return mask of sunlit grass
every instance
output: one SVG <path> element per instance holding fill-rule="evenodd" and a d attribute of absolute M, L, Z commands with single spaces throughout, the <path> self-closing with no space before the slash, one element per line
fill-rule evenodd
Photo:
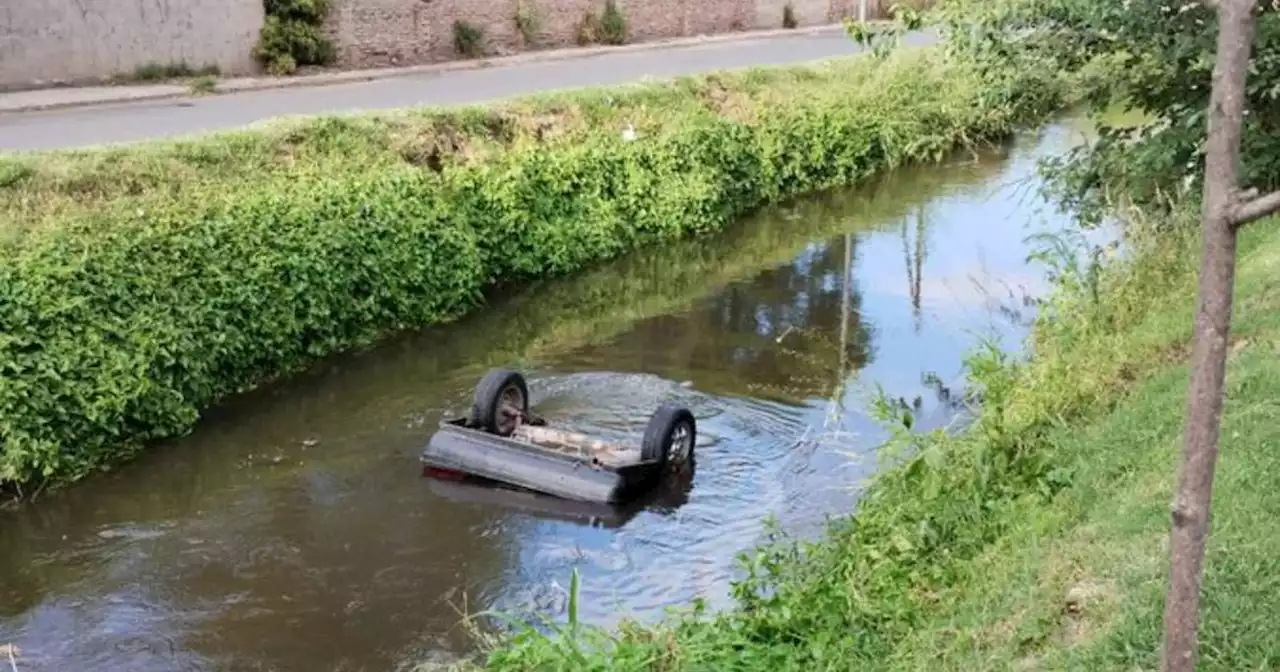
<path fill-rule="evenodd" d="M 932 79 L 961 77 L 960 71 L 943 63 L 932 50 L 919 48 L 882 62 L 856 57 L 792 67 L 766 68 L 686 77 L 600 89 L 547 93 L 499 102 L 453 108 L 418 108 L 372 113 L 286 118 L 191 139 L 25 154 L 0 155 L 0 229 L 43 227 L 108 208 L 125 212 L 175 200 L 198 201 L 229 197 L 242 190 L 327 175 L 354 175 L 438 162 L 442 165 L 479 162 L 530 145 L 573 145 L 605 129 L 632 126 L 641 137 L 663 134 L 700 117 L 727 117 L 747 122 L 798 97 L 812 99 L 814 95 L 848 96 L 852 90 L 866 90 L 870 101 L 890 90 L 927 86 Z M 912 124 L 921 121 L 906 115 L 893 121 L 910 141 Z M 977 81 L 956 81 L 953 87 L 959 99 L 977 87 Z"/>
<path fill-rule="evenodd" d="M 750 555 L 750 579 L 736 587 L 738 607 L 721 615 L 689 614 L 653 628 L 628 625 L 612 635 L 594 634 L 595 656 L 570 666 L 553 640 L 532 631 L 519 632 L 492 651 L 487 662 L 494 669 L 712 670 L 983 669 L 1153 669 L 1158 663 L 1170 504 L 1185 409 L 1197 245 L 1194 226 L 1156 228 L 1140 219 L 1130 225 L 1131 258 L 1066 276 L 1063 290 L 1044 306 L 1031 341 L 1031 360 L 1015 361 L 993 349 L 974 355 L 970 368 L 985 407 L 979 422 L 960 436 L 900 434 L 897 443 L 915 456 L 879 479 L 852 518 L 837 522 L 822 541 L 796 546 L 786 541 Z M 1280 222 L 1263 222 L 1244 236 L 1223 439 L 1206 576 L 1201 665 L 1206 669 L 1259 670 L 1280 666 L 1280 639 L 1274 636 L 1274 618 L 1280 611 L 1280 497 L 1274 485 L 1280 470 L 1280 402 Z"/>

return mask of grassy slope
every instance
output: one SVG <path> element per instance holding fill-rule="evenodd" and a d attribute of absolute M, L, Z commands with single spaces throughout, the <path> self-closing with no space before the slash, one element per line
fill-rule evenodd
<path fill-rule="evenodd" d="M 740 609 L 712 618 L 688 618 L 653 629 L 628 626 L 610 635 L 586 629 L 578 638 L 541 637 L 529 630 L 499 644 L 488 661 L 493 669 L 728 670 L 803 669 L 1154 669 L 1158 664 L 1168 533 L 1168 511 L 1181 443 L 1197 249 L 1195 239 L 1175 240 L 1167 233 L 1128 264 L 1110 264 L 1099 278 L 1099 301 L 1090 300 L 1084 275 L 1052 301 L 1032 340 L 1035 357 L 1022 365 L 986 355 L 974 358 L 974 374 L 987 396 L 986 413 L 971 433 L 953 438 L 910 439 L 923 454 L 907 468 L 889 471 L 864 502 L 857 518 L 836 524 L 826 539 L 795 551 L 786 544 L 756 555 L 751 565 L 757 578 L 739 588 Z M 1280 668 L 1280 642 L 1272 627 L 1280 606 L 1280 498 L 1273 482 L 1280 471 L 1280 402 L 1280 221 L 1257 223 L 1242 239 L 1235 328 L 1205 590 L 1202 643 L 1202 669 L 1257 670 Z"/>
<path fill-rule="evenodd" d="M 914 669 L 944 661 L 947 669 L 1152 669 L 1157 667 L 1167 559 L 1168 515 L 1179 457 L 1189 371 L 1184 359 L 1192 320 L 1193 274 L 1186 274 L 1164 301 L 1149 297 L 1159 307 L 1145 320 L 1112 336 L 1103 352 L 1137 352 L 1136 364 L 1151 371 L 1113 411 L 1087 423 L 1062 427 L 1044 439 L 1074 472 L 1073 484 L 1051 502 L 1031 502 L 1010 513 L 1016 521 L 997 544 L 971 564 L 957 585 L 943 595 L 937 618 L 898 646 L 893 666 Z M 1242 250 L 1220 465 L 1217 472 L 1214 517 L 1208 552 L 1202 636 L 1202 669 L 1259 670 L 1280 668 L 1280 638 L 1275 637 L 1275 619 L 1280 613 L 1280 492 L 1275 485 L 1280 468 L 1280 358 L 1280 223 L 1272 220 L 1248 232 Z"/>

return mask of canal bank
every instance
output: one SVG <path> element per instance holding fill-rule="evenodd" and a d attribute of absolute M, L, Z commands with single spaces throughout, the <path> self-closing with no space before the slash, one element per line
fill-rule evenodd
<path fill-rule="evenodd" d="M 0 357 L 12 383 L 0 389 L 1 482 L 22 493 L 79 478 L 129 458 L 154 440 L 185 434 L 209 405 L 348 349 L 364 347 L 397 330 L 449 321 L 477 306 L 486 287 L 569 273 L 640 246 L 721 230 L 735 216 L 790 195 L 856 182 L 901 164 L 938 159 L 953 149 L 1000 138 L 1057 105 L 1060 88 L 1034 71 L 998 82 L 1006 91 L 929 49 L 900 53 L 883 62 L 865 58 L 535 99 L 498 107 L 296 122 L 185 143 L 3 159 L 6 264 L 0 270 L 6 337 Z"/>
<path fill-rule="evenodd" d="M 653 623 L 668 608 L 702 597 L 714 608 L 732 607 L 737 554 L 767 540 L 769 515 L 796 533 L 815 534 L 826 516 L 848 511 L 887 437 L 867 406 L 877 385 L 919 407 L 918 427 L 947 427 L 957 412 L 946 394 L 962 374 L 963 354 L 988 335 L 1016 349 L 1032 311 L 1025 300 L 1046 290 L 1040 265 L 1027 263 L 1026 235 L 1066 223 L 1028 196 L 1038 159 L 1058 154 L 1080 139 L 1077 127 L 1057 125 L 988 151 L 953 153 L 937 166 L 906 167 L 850 188 L 777 204 L 716 234 L 653 246 L 593 270 L 493 297 L 487 309 L 324 365 L 237 398 L 206 415 L 190 438 L 159 444 L 129 464 L 0 516 L 0 639 L 21 648 L 20 669 L 402 669 L 409 662 L 467 655 L 474 648 L 459 614 L 492 610 L 524 616 L 568 617 L 564 592 L 574 567 L 582 577 L 579 618 L 603 626 L 629 614 Z M 438 419 L 465 406 L 475 380 L 494 363 L 529 371 L 536 407 L 560 423 L 595 433 L 634 434 L 656 402 L 673 398 L 697 410 L 706 445 L 685 502 L 645 509 L 619 529 L 553 517 L 515 502 L 478 502 L 419 478 L 415 457 Z"/>
<path fill-rule="evenodd" d="M 575 629 L 525 630 L 503 640 L 487 659 L 489 669 L 738 669 L 1154 669 L 1158 667 L 1167 557 L 1168 513 L 1181 447 L 1198 255 L 1197 211 L 1186 207 L 1170 222 L 1126 221 L 1127 257 L 1067 270 L 1030 331 L 1031 359 L 1012 357 L 999 349 L 979 348 L 965 367 L 984 409 L 970 430 L 956 435 L 901 433 L 886 446 L 909 449 L 910 458 L 872 484 L 853 516 L 839 517 L 818 541 L 777 540 L 746 556 L 746 575 L 734 586 L 734 608 L 710 614 L 694 609 L 650 627 L 628 624 L 608 634 L 582 622 Z M 1280 467 L 1274 446 L 1280 437 L 1277 295 L 1274 278 L 1280 259 L 1280 222 L 1273 218 L 1243 231 L 1236 289 L 1238 311 L 1228 368 L 1222 456 L 1215 487 L 1214 531 L 1208 542 L 1201 633 L 1201 666 L 1211 670 L 1272 669 L 1280 658 L 1271 623 L 1280 606 L 1280 502 L 1274 486 Z"/>

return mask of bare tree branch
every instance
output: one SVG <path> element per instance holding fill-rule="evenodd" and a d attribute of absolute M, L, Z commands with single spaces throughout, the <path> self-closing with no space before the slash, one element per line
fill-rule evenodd
<path fill-rule="evenodd" d="M 1280 212 L 1280 190 L 1261 197 L 1254 197 L 1236 205 L 1233 210 L 1232 217 L 1234 226 L 1239 227 L 1270 215 Z M 1255 196 L 1257 190 L 1250 190 Z"/>

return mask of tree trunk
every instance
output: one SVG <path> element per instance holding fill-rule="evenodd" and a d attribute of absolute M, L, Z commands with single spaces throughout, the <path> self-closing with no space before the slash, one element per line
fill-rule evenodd
<path fill-rule="evenodd" d="M 1254 0 L 1218 0 L 1219 31 L 1208 118 L 1203 206 L 1203 245 L 1194 333 L 1192 372 L 1185 429 L 1185 448 L 1172 515 L 1169 591 L 1166 599 L 1163 668 L 1166 672 L 1192 671 L 1196 664 L 1199 600 L 1214 475 L 1218 454 L 1226 355 L 1231 316 L 1236 252 L 1236 222 L 1237 172 L 1245 98 L 1245 84 L 1254 33 Z"/>

